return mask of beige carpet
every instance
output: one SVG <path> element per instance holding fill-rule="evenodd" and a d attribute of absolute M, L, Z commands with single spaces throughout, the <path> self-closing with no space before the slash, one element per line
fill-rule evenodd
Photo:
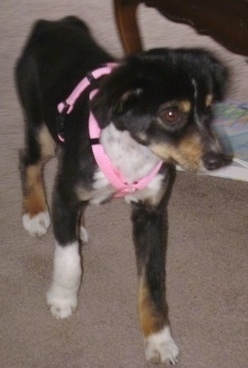
<path fill-rule="evenodd" d="M 105 45 L 116 44 L 115 52 L 121 52 L 114 26 L 110 4 L 102 10 L 100 1 L 25 1 L 3 0 L 0 6 L 0 166 L 0 333 L 0 367 L 7 368 L 136 368 L 151 367 L 144 359 L 143 347 L 136 314 L 136 273 L 128 206 L 119 200 L 102 207 L 88 209 L 87 226 L 90 236 L 90 242 L 84 246 L 84 280 L 80 295 L 79 308 L 69 320 L 57 321 L 51 316 L 46 307 L 44 295 L 49 284 L 52 269 L 53 239 L 51 230 L 43 239 L 31 239 L 21 227 L 21 203 L 18 164 L 18 151 L 23 144 L 22 121 L 14 90 L 12 77 L 14 61 L 17 56 L 31 22 L 40 16 L 54 18 L 70 13 L 79 14 L 91 21 L 91 25 L 99 35 L 103 28 L 109 32 Z M 207 177 L 198 177 L 181 173 L 178 177 L 170 205 L 170 224 L 167 272 L 168 299 L 173 332 L 181 350 L 179 368 L 246 368 L 248 359 L 248 184 L 244 183 Z M 50 197 L 52 181 L 56 164 L 55 159 L 48 167 L 46 178 Z M 102 21 L 93 22 L 95 12 L 102 12 Z"/>

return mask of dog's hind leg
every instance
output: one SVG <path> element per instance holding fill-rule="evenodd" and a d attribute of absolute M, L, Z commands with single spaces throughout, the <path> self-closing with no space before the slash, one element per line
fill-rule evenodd
<path fill-rule="evenodd" d="M 22 220 L 24 228 L 33 236 L 41 236 L 45 234 L 50 224 L 50 218 L 46 200 L 43 179 L 43 167 L 47 160 L 55 154 L 55 144 L 46 126 L 42 121 L 38 91 L 35 74 L 32 70 L 32 65 L 29 65 L 28 60 L 24 58 L 19 61 L 17 66 L 16 73 L 17 88 L 19 93 L 20 100 L 23 110 L 25 125 L 25 140 L 26 145 L 24 150 L 20 156 L 20 165 L 23 194 L 23 215 Z"/>
<path fill-rule="evenodd" d="M 43 167 L 46 162 L 54 153 L 54 145 L 49 133 L 45 125 L 43 125 L 38 131 L 33 139 L 32 146 L 28 143 L 25 152 L 20 156 L 21 166 L 21 172 L 23 191 L 23 215 L 22 220 L 24 228 L 33 236 L 41 236 L 45 234 L 50 224 L 50 216 L 46 200 L 43 176 Z M 38 153 L 36 160 L 32 154 L 32 150 L 36 144 Z"/>
<path fill-rule="evenodd" d="M 166 209 L 162 206 L 154 208 L 141 203 L 133 204 L 133 212 L 132 216 L 134 241 L 136 249 L 139 282 L 138 283 L 138 309 L 141 328 L 144 338 L 146 358 L 150 361 L 157 363 L 164 363 L 175 364 L 177 361 L 178 349 L 171 335 L 168 317 L 168 309 L 165 296 L 165 259 L 167 230 L 166 219 L 164 215 Z"/>

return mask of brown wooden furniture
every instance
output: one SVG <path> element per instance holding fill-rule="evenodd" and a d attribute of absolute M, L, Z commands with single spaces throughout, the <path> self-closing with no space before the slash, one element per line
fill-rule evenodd
<path fill-rule="evenodd" d="M 244 55 L 248 55 L 248 0 L 143 0 L 114 0 L 115 15 L 119 33 L 124 49 L 128 54 L 140 51 L 143 49 L 136 17 L 136 11 L 139 4 L 143 3 L 150 7 L 156 8 L 162 14 L 173 21 L 185 23 L 189 24 L 196 29 L 199 33 L 208 35 L 224 46 L 232 52 Z"/>

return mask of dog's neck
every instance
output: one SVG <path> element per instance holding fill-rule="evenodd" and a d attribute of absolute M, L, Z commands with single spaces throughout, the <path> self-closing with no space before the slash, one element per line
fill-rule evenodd
<path fill-rule="evenodd" d="M 157 156 L 152 153 L 149 148 L 140 144 L 132 138 L 128 131 L 121 131 L 116 128 L 112 122 L 107 127 L 102 130 L 101 134 L 100 141 L 105 151 L 111 161 L 113 166 L 121 172 L 130 183 L 139 180 L 149 174 L 156 165 L 160 160 Z"/>

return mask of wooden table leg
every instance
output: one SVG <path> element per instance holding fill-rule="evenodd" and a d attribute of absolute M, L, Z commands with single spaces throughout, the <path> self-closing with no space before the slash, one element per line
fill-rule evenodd
<path fill-rule="evenodd" d="M 142 44 L 141 40 L 136 16 L 137 8 L 140 2 L 139 0 L 135 1 L 123 0 L 114 0 L 114 5 L 115 17 L 120 38 L 124 49 L 127 54 L 130 54 L 142 51 Z"/>

